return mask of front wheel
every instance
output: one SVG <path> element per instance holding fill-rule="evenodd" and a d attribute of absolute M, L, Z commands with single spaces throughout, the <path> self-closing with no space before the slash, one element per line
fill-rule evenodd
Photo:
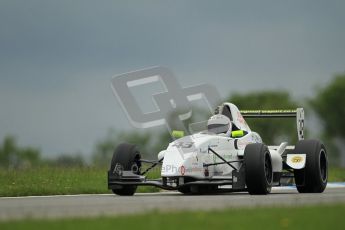
<path fill-rule="evenodd" d="M 110 167 L 110 171 L 113 172 L 117 173 L 123 170 L 127 171 L 131 170 L 136 174 L 140 174 L 140 169 L 141 165 L 140 160 L 141 156 L 140 153 L 135 145 L 126 143 L 122 143 L 116 148 L 114 153 L 112 159 Z M 118 195 L 125 196 L 133 196 L 137 188 L 137 186 L 133 185 L 123 185 L 116 188 L 112 189 L 113 193 Z"/>
<path fill-rule="evenodd" d="M 245 179 L 247 188 L 249 193 L 254 195 L 255 194 L 267 194 L 271 192 L 272 183 L 273 179 L 273 173 L 271 156 L 267 146 L 263 144 L 259 143 L 255 143 L 253 144 L 248 144 L 245 149 L 244 153 L 245 175 Z"/>
<path fill-rule="evenodd" d="M 294 176 L 297 189 L 300 193 L 322 193 L 326 187 L 328 178 L 328 164 L 326 148 L 320 141 L 316 140 L 301 140 L 296 144 L 294 153 L 299 154 L 306 154 L 306 161 L 305 168 L 298 170 L 294 170 Z"/>

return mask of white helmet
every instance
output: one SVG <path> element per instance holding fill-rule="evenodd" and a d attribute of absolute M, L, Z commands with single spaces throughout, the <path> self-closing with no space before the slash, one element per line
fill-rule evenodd
<path fill-rule="evenodd" d="M 207 123 L 207 127 L 209 132 L 212 132 L 218 134 L 223 133 L 227 135 L 230 135 L 232 128 L 232 124 L 230 120 L 227 116 L 219 114 L 218 114 L 211 116 Z"/>

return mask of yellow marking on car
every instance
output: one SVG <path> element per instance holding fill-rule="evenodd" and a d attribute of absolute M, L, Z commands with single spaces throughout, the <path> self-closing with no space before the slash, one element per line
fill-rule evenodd
<path fill-rule="evenodd" d="M 237 131 L 232 131 L 231 133 L 231 137 L 235 138 L 239 137 L 243 137 L 244 135 L 244 131 L 242 130 L 235 130 Z"/>
<path fill-rule="evenodd" d="M 172 132 L 172 136 L 177 139 L 180 138 L 184 137 L 184 131 L 177 130 L 173 130 Z"/>

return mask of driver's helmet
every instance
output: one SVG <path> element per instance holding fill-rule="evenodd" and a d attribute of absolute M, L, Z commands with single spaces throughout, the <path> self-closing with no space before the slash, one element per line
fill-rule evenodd
<path fill-rule="evenodd" d="M 227 135 L 230 135 L 232 127 L 232 124 L 230 120 L 227 116 L 219 114 L 216 114 L 209 118 L 207 125 L 208 131 L 214 133 L 219 134 L 223 133 Z"/>

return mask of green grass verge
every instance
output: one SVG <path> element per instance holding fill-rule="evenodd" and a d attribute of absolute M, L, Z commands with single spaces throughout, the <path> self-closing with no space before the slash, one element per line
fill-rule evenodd
<path fill-rule="evenodd" d="M 4 222 L 0 222 L 0 229 L 4 230 L 11 229 L 9 230 L 23 229 L 31 230 L 43 229 L 55 230 L 65 229 L 63 230 L 88 229 L 106 230 L 113 229 L 138 229 L 140 226 L 145 229 L 155 230 L 196 229 L 215 229 L 219 230 L 226 229 L 263 229 L 267 230 L 274 229 L 301 229 L 305 230 L 330 229 L 334 230 L 339 229 L 344 229 L 345 223 L 343 216 L 345 212 L 345 204 L 340 205 L 319 206 L 301 207 L 275 208 L 230 209 L 219 211 L 178 212 L 174 213 L 165 213 L 151 212 L 147 214 L 127 216 L 90 218 L 50 220 L 27 220 Z"/>
<path fill-rule="evenodd" d="M 25 170 L 0 170 L 0 197 L 9 196 L 47 195 L 82 194 L 110 193 L 111 191 L 107 187 L 107 169 L 103 168 L 90 168 L 86 167 L 78 168 L 79 167 L 72 168 L 54 167 L 56 168 L 48 167 L 42 167 L 38 168 L 34 168 Z M 140 192 L 155 192 L 160 190 L 157 188 L 149 187 L 139 187 L 137 191 Z M 156 170 L 153 174 L 148 175 L 151 177 L 158 177 Z"/>
<path fill-rule="evenodd" d="M 59 168 L 44 167 L 40 168 L 36 168 L 25 170 L 0 170 L 0 197 L 9 196 L 47 195 L 64 194 L 81 194 L 83 193 L 88 194 L 107 193 L 111 192 L 107 188 L 107 175 L 106 173 L 107 169 L 103 168 L 89 168 L 85 167 L 81 168 Z M 329 181 L 345 181 L 345 169 L 335 168 L 337 169 L 331 169 L 329 173 Z M 153 187 L 139 187 L 137 192 L 156 192 L 160 189 Z M 157 169 L 148 175 L 151 178 L 158 178 L 160 173 Z"/>
<path fill-rule="evenodd" d="M 345 182 L 345 168 L 331 168 L 329 171 L 329 181 L 332 182 Z"/>
<path fill-rule="evenodd" d="M 0 173 L 0 196 L 14 196 L 37 195 L 69 194 L 88 193 L 108 193 L 107 187 L 106 174 L 104 169 L 90 168 L 59 168 L 43 167 L 41 168 L 36 168 L 24 170 L 1 170 Z"/>

